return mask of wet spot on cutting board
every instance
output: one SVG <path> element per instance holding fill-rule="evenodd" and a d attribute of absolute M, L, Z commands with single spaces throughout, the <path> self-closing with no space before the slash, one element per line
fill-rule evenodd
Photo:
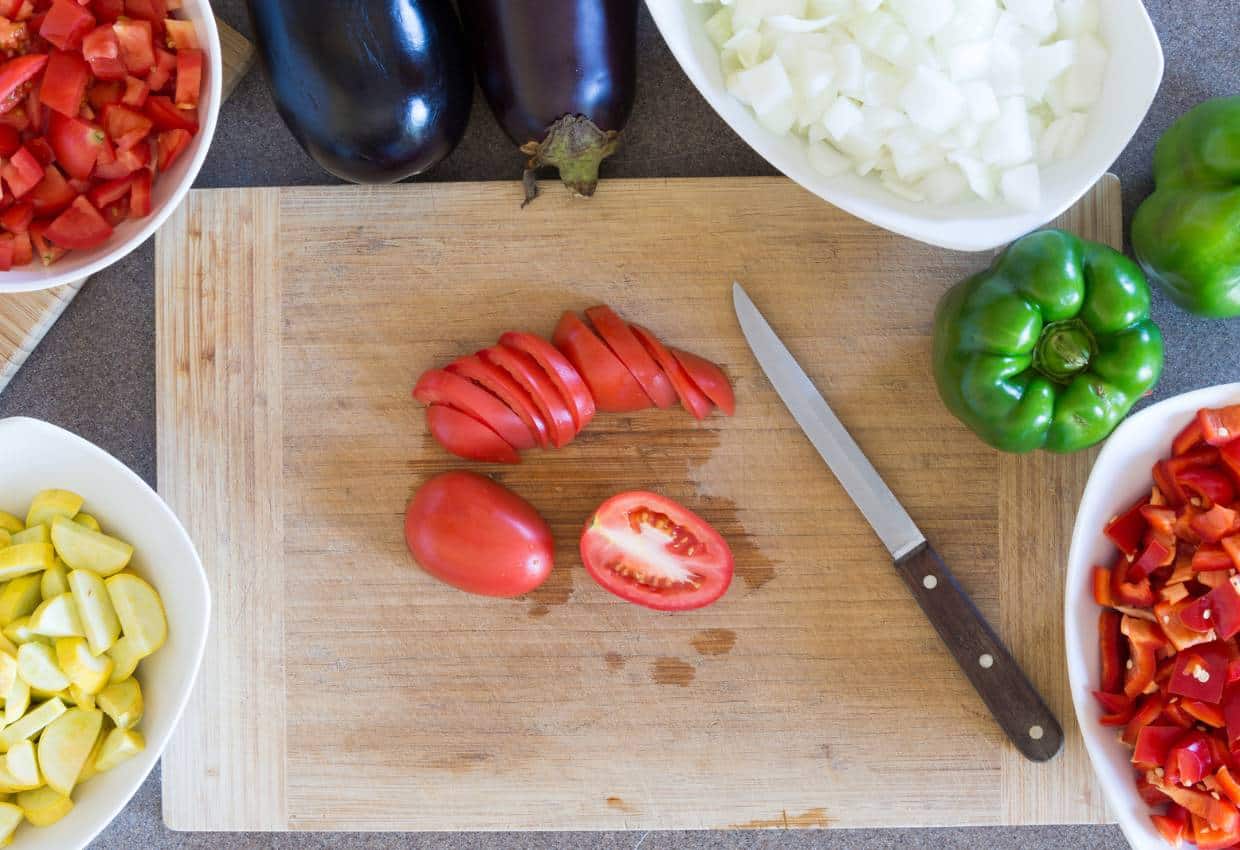
<path fill-rule="evenodd" d="M 812 808 L 800 814 L 790 814 L 785 810 L 775 817 L 768 819 L 757 819 L 742 823 L 729 824 L 728 829 L 788 829 L 825 828 L 830 825 L 831 820 L 826 814 L 825 808 Z"/>
<path fill-rule="evenodd" d="M 775 563 L 764 555 L 758 546 L 755 539 L 740 522 L 735 502 L 725 497 L 717 496 L 702 496 L 694 510 L 702 515 L 724 537 L 733 553 L 735 573 L 749 590 L 758 590 L 775 577 Z"/>
<path fill-rule="evenodd" d="M 618 796 L 610 796 L 605 799 L 608 806 L 626 813 L 632 813 L 636 811 L 633 807 Z"/>
<path fill-rule="evenodd" d="M 728 654 L 736 643 L 737 636 L 734 631 L 727 629 L 707 629 L 697 632 L 691 639 L 691 643 L 700 654 L 714 656 Z"/>
<path fill-rule="evenodd" d="M 617 672 L 623 668 L 625 664 L 625 659 L 618 652 L 610 651 L 604 655 L 604 660 L 609 671 L 613 672 Z"/>
<path fill-rule="evenodd" d="M 659 684 L 675 685 L 686 687 L 693 681 L 695 674 L 695 667 L 680 659 L 672 657 L 661 657 L 655 660 L 652 672 L 652 680 Z"/>

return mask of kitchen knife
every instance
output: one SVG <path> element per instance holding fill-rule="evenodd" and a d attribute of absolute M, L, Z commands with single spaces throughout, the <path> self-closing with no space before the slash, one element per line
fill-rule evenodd
<path fill-rule="evenodd" d="M 745 337 L 755 357 L 791 414 L 892 555 L 895 567 L 952 654 L 1007 736 L 1026 757 L 1034 761 L 1047 761 L 1061 749 L 1063 736 L 1060 726 L 1035 689 L 937 553 L 929 543 L 738 282 L 733 285 L 734 308 Z"/>

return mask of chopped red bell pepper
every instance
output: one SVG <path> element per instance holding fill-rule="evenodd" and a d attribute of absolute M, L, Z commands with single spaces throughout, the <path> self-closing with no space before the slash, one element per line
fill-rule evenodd
<path fill-rule="evenodd" d="M 1181 731 L 1182 737 L 1175 742 L 1166 758 L 1165 769 L 1168 782 L 1177 782 L 1181 784 L 1192 785 L 1211 775 L 1215 766 L 1208 737 L 1205 733 L 1195 730 L 1185 732 Z"/>
<path fill-rule="evenodd" d="M 1186 810 L 1172 802 L 1166 813 L 1151 815 L 1151 820 L 1161 837 L 1170 845 L 1177 848 L 1181 847 L 1184 839 L 1186 830 L 1190 822 L 1190 817 Z"/>
<path fill-rule="evenodd" d="M 1100 686 L 1101 690 L 1110 693 L 1117 693 L 1122 690 L 1125 670 L 1124 645 L 1121 634 L 1122 620 L 1121 615 L 1110 609 L 1101 612 L 1099 619 L 1099 640 L 1101 659 Z"/>
<path fill-rule="evenodd" d="M 1157 535 L 1150 537 L 1141 555 L 1129 566 L 1127 579 L 1131 580 L 1144 578 L 1158 568 L 1172 564 L 1175 560 L 1176 548 L 1174 540 L 1168 542 L 1161 539 Z"/>
<path fill-rule="evenodd" d="M 1176 513 L 1173 509 L 1163 506 L 1156 506 L 1149 503 L 1141 507 L 1141 514 L 1150 527 L 1162 535 L 1174 536 L 1175 530 Z"/>
<path fill-rule="evenodd" d="M 1215 774 L 1215 779 L 1219 786 L 1221 792 L 1234 804 L 1240 805 L 1240 784 L 1232 774 L 1230 770 L 1227 766 L 1221 766 Z"/>
<path fill-rule="evenodd" d="M 1222 698 L 1228 674 L 1228 658 L 1225 648 L 1218 642 L 1197 646 L 1176 655 L 1174 670 L 1167 689 L 1170 693 L 1209 703 L 1219 703 Z"/>
<path fill-rule="evenodd" d="M 1115 604 L 1110 589 L 1111 571 L 1101 566 L 1094 566 L 1092 573 L 1093 598 L 1097 604 L 1104 607 L 1110 607 Z"/>
<path fill-rule="evenodd" d="M 1216 800 L 1209 794 L 1192 788 L 1177 786 L 1156 777 L 1148 780 L 1165 795 L 1213 828 L 1229 832 L 1235 830 L 1240 823 L 1240 811 L 1228 801 Z"/>
<path fill-rule="evenodd" d="M 1225 716 L 1219 706 L 1185 698 L 1181 700 L 1179 704 L 1184 712 L 1196 720 L 1208 726 L 1215 728 L 1222 728 L 1226 726 Z"/>
<path fill-rule="evenodd" d="M 1108 693 L 1101 691 L 1093 691 L 1093 696 L 1102 706 L 1105 712 L 1099 719 L 1100 723 L 1105 726 L 1126 726 L 1133 717 L 1136 709 L 1134 701 L 1120 693 Z"/>
<path fill-rule="evenodd" d="M 1135 709 L 1132 717 L 1126 726 L 1122 735 L 1122 740 L 1130 746 L 1134 746 L 1141 729 L 1155 722 L 1161 714 L 1166 704 L 1166 699 L 1159 691 L 1135 700 Z"/>
<path fill-rule="evenodd" d="M 1234 441 L 1220 448 L 1220 459 L 1235 478 L 1240 482 L 1240 441 Z"/>
<path fill-rule="evenodd" d="M 1165 725 L 1170 724 L 1178 727 L 1182 730 L 1190 729 L 1194 724 L 1193 718 L 1183 710 L 1178 697 L 1173 697 L 1173 701 L 1169 700 L 1163 709 L 1157 722 Z"/>
<path fill-rule="evenodd" d="M 1167 644 L 1160 630 L 1154 623 L 1124 615 L 1121 621 L 1121 632 L 1128 637 L 1130 665 L 1127 670 L 1124 692 L 1127 696 L 1134 698 L 1143 692 L 1153 682 L 1157 666 L 1156 652 Z"/>
<path fill-rule="evenodd" d="M 1204 612 L 1210 609 L 1210 603 L 1201 601 L 1204 597 L 1198 600 L 1186 599 L 1176 603 L 1162 602 L 1156 604 L 1154 610 L 1161 630 L 1178 652 L 1200 644 L 1214 640 L 1214 621 L 1203 616 Z M 1187 611 L 1191 621 L 1186 621 L 1183 615 Z"/>
<path fill-rule="evenodd" d="M 1207 572 L 1231 569 L 1234 565 L 1230 556 L 1220 545 L 1211 543 L 1203 543 L 1192 556 L 1192 568 L 1194 572 Z"/>
<path fill-rule="evenodd" d="M 1148 576 L 1130 581 L 1128 574 L 1131 566 L 1124 556 L 1120 556 L 1110 571 L 1111 587 L 1111 594 L 1115 603 L 1133 607 L 1151 607 L 1157 599 Z"/>
<path fill-rule="evenodd" d="M 1201 426 L 1205 442 L 1213 446 L 1221 446 L 1229 444 L 1240 437 L 1240 404 L 1218 409 L 1203 409 L 1198 412 L 1198 420 Z"/>
<path fill-rule="evenodd" d="M 1172 440 L 1172 452 L 1173 456 L 1183 455 L 1194 449 L 1204 441 L 1204 435 L 1199 416 L 1195 416 Z"/>
<path fill-rule="evenodd" d="M 1176 479 L 1180 486 L 1191 498 L 1195 495 L 1206 508 L 1215 505 L 1227 505 L 1234 501 L 1236 494 L 1231 479 L 1214 467 L 1193 467 L 1185 470 L 1177 474 Z"/>
<path fill-rule="evenodd" d="M 1161 767 L 1166 763 L 1174 745 L 1185 736 L 1184 729 L 1178 726 L 1156 725 L 1147 725 L 1139 731 L 1131 761 L 1137 766 L 1151 769 Z"/>
<path fill-rule="evenodd" d="M 1141 546 L 1147 523 L 1142 510 L 1147 504 L 1143 501 L 1133 506 L 1111 520 L 1104 528 L 1104 533 L 1125 555 L 1136 556 Z"/>
<path fill-rule="evenodd" d="M 1237 524 L 1237 512 L 1222 505 L 1216 504 L 1207 511 L 1199 514 L 1191 519 L 1191 528 L 1207 543 L 1216 543 L 1224 537 L 1240 530 L 1240 525 Z"/>
<path fill-rule="evenodd" d="M 1234 535 L 1223 538 L 1219 543 L 1224 552 L 1228 555 L 1232 562 L 1233 567 L 1240 570 L 1240 535 Z"/>
<path fill-rule="evenodd" d="M 1214 827 L 1207 819 L 1192 814 L 1193 840 L 1198 850 L 1230 850 L 1240 844 L 1240 828 L 1220 829 Z"/>

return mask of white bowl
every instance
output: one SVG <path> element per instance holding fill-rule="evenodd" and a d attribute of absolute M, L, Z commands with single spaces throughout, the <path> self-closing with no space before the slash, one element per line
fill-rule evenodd
<path fill-rule="evenodd" d="M 1100 725 L 1101 708 L 1090 692 L 1100 688 L 1097 628 L 1100 609 L 1092 597 L 1091 570 L 1095 564 L 1109 565 L 1116 550 L 1102 534 L 1103 524 L 1147 494 L 1152 484 L 1152 467 L 1156 461 L 1169 455 L 1172 438 L 1191 420 L 1198 409 L 1240 403 L 1240 382 L 1193 391 L 1161 402 L 1131 416 L 1116 429 L 1099 454 L 1087 484 L 1076 519 L 1069 556 L 1065 602 L 1065 642 L 1069 677 L 1074 707 L 1090 758 L 1110 809 L 1134 850 L 1167 850 L 1150 820 L 1150 807 L 1138 796 L 1129 748 L 1118 739 L 1118 730 Z"/>
<path fill-rule="evenodd" d="M 691 81 L 720 116 L 745 141 L 785 175 L 837 207 L 888 230 L 930 244 L 958 250 L 981 251 L 998 247 L 1052 220 L 1079 200 L 1116 160 L 1135 133 L 1154 98 L 1163 74 L 1163 57 L 1157 34 L 1140 0 L 1101 0 L 1101 35 L 1111 53 L 1101 96 L 1091 113 L 1086 137 L 1075 158 L 1042 169 L 1042 205 L 1033 211 L 976 201 L 943 206 L 913 203 L 889 193 L 877 180 L 848 174 L 828 179 L 809 164 L 804 140 L 791 136 L 780 137 L 760 125 L 750 109 L 726 92 L 718 51 L 705 32 L 704 23 L 712 8 L 686 0 L 647 0 L 647 5 L 663 37 Z"/>
<path fill-rule="evenodd" d="M 151 236 L 177 207 L 191 187 L 204 161 L 215 131 L 222 97 L 222 53 L 214 15 L 207 0 L 185 0 L 178 16 L 193 22 L 198 39 L 206 55 L 199 109 L 200 128 L 186 149 L 168 171 L 158 175 L 152 188 L 152 212 L 147 217 L 123 221 L 106 243 L 89 250 L 72 250 L 50 266 L 45 266 L 36 259 L 31 264 L 0 273 L 0 294 L 45 289 L 81 280 L 121 260 Z"/>
<path fill-rule="evenodd" d="M 188 534 L 167 505 L 141 478 L 106 452 L 74 434 L 39 420 L 18 417 L 0 420 L 0 507 L 22 517 L 36 491 L 52 487 L 69 489 L 85 497 L 84 509 L 98 518 L 104 530 L 124 539 L 136 547 L 131 568 L 150 582 L 162 596 L 169 623 L 168 641 L 157 653 L 141 662 L 137 674 L 143 693 L 146 713 L 137 728 L 145 737 L 146 749 L 134 758 L 81 784 L 73 793 L 75 805 L 67 816 L 51 827 L 37 828 L 22 822 L 10 850 L 80 850 L 116 816 L 141 786 L 165 747 L 187 703 L 202 659 L 208 630 L 210 594 L 205 572 Z"/>

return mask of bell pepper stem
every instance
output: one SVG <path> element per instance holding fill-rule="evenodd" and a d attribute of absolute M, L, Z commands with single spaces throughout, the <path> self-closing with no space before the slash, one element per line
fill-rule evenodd
<path fill-rule="evenodd" d="M 1096 343 L 1092 333 L 1083 321 L 1075 318 L 1048 324 L 1043 330 L 1034 351 L 1034 368 L 1052 381 L 1065 384 L 1088 367 L 1096 351 Z"/>

